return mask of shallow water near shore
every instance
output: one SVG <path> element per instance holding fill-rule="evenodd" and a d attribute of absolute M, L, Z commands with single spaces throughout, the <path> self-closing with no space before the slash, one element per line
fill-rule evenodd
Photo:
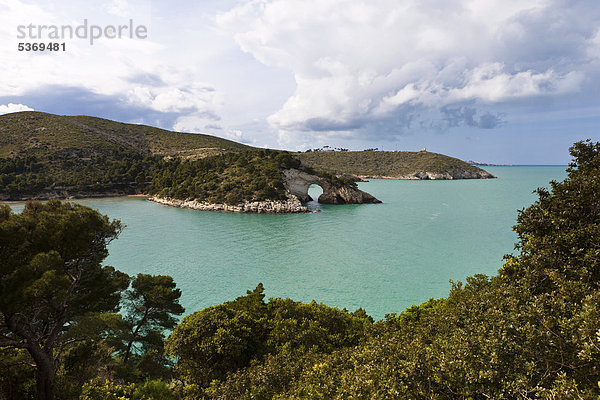
<path fill-rule="evenodd" d="M 426 181 L 375 180 L 358 184 L 360 188 L 383 200 L 384 204 L 335 206 L 312 203 L 308 207 L 322 211 L 308 214 L 279 215 L 222 213 L 173 208 L 153 203 L 142 198 L 117 198 L 78 200 L 81 204 L 90 206 L 113 218 L 119 219 L 127 226 L 118 239 L 109 245 L 110 255 L 105 262 L 131 275 L 143 273 L 172 275 L 183 294 L 181 300 L 187 313 L 236 298 L 263 281 L 267 296 L 307 301 L 315 300 L 351 310 L 361 307 L 377 319 L 433 297 L 445 297 L 449 291 L 449 280 L 461 280 L 478 273 L 493 275 L 502 264 L 502 256 L 513 251 L 515 237 L 512 227 L 516 223 L 517 210 L 530 205 L 536 198 L 532 191 L 553 179 L 562 180 L 566 176 L 564 166 L 526 166 L 522 167 L 485 167 L 499 179 L 485 180 Z M 23 207 L 19 204 L 10 204 L 16 211 Z"/>

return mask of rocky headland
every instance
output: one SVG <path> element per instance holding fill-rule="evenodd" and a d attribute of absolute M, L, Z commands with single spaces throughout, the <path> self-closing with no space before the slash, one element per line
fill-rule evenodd
<path fill-rule="evenodd" d="M 429 180 L 483 179 L 497 178 L 492 174 L 482 169 L 456 158 L 424 150 L 418 152 L 396 151 L 367 151 L 315 151 L 304 153 L 298 153 L 297 155 L 305 166 L 330 172 L 339 176 L 350 175 L 363 179 Z"/>
<path fill-rule="evenodd" d="M 20 112 L 0 116 L 0 201 L 18 201 L 34 199 L 108 197 L 137 194 L 152 195 L 154 201 L 164 204 L 201 210 L 259 213 L 291 213 L 306 212 L 303 202 L 312 201 L 307 191 L 312 184 L 318 185 L 324 190 L 317 201 L 326 204 L 356 204 L 381 203 L 375 197 L 358 189 L 356 182 L 371 178 L 421 180 L 485 179 L 494 178 L 492 174 L 458 159 L 424 150 L 419 152 L 353 151 L 314 151 L 298 153 L 256 148 L 212 136 L 165 131 L 154 127 L 122 123 L 86 116 L 60 116 L 37 112 Z"/>
<path fill-rule="evenodd" d="M 313 200 L 308 194 L 309 187 L 313 184 L 319 185 L 324 191 L 318 199 L 318 203 L 329 204 L 369 204 L 380 203 L 382 202 L 368 193 L 360 190 L 354 186 L 346 185 L 335 185 L 329 179 L 303 171 L 296 169 L 283 170 L 283 178 L 284 186 L 288 192 L 305 202 Z"/>
<path fill-rule="evenodd" d="M 384 176 L 380 175 L 362 175 L 358 176 L 361 180 L 370 179 L 382 179 L 405 180 L 445 180 L 468 179 L 494 179 L 498 177 L 484 170 L 466 170 L 456 169 L 445 172 L 437 172 L 421 171 L 409 174 L 403 175 Z"/>
<path fill-rule="evenodd" d="M 271 213 L 275 214 L 294 213 L 308 213 L 308 208 L 301 203 L 313 200 L 308 194 L 308 189 L 313 183 L 323 187 L 323 194 L 318 198 L 319 203 L 328 204 L 357 204 L 382 203 L 371 195 L 352 186 L 346 185 L 336 186 L 330 179 L 295 169 L 289 169 L 282 172 L 284 186 L 288 193 L 286 200 L 243 201 L 236 204 L 214 203 L 192 199 L 185 200 L 155 196 L 149 197 L 148 200 L 164 205 L 180 208 L 187 208 L 195 210 L 246 213 Z"/>

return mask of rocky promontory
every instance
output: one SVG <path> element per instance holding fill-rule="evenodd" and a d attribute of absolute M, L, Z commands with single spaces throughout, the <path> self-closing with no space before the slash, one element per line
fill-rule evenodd
<path fill-rule="evenodd" d="M 329 179 L 303 171 L 295 169 L 287 169 L 282 172 L 283 184 L 287 193 L 287 200 L 241 201 L 235 204 L 214 203 L 192 199 L 185 200 L 159 196 L 152 196 L 147 199 L 160 204 L 181 208 L 187 208 L 196 210 L 247 213 L 271 213 L 275 214 L 294 213 L 305 213 L 309 210 L 301 203 L 313 200 L 308 194 L 308 188 L 313 184 L 318 184 L 323 190 L 323 194 L 318 198 L 319 203 L 328 204 L 355 204 L 382 203 L 378 199 L 367 193 L 358 189 L 352 184 L 335 185 L 335 180 Z"/>
<path fill-rule="evenodd" d="M 195 200 L 181 200 L 169 198 L 165 198 L 154 196 L 147 199 L 159 204 L 171 206 L 179 208 L 186 208 L 203 211 L 217 211 L 226 212 L 249 213 L 273 213 L 277 214 L 290 213 L 308 213 L 307 207 L 302 205 L 299 199 L 294 195 L 290 195 L 288 199 L 284 201 L 281 200 L 275 201 L 268 200 L 264 201 L 256 201 L 250 202 L 246 201 L 233 205 L 221 203 L 214 203 L 202 202 Z"/>
<path fill-rule="evenodd" d="M 320 176 L 296 169 L 288 169 L 283 172 L 283 180 L 284 186 L 288 192 L 305 202 L 313 200 L 308 194 L 309 187 L 313 184 L 319 185 L 324 191 L 318 199 L 318 203 L 329 204 L 371 204 L 380 203 L 382 202 L 368 193 L 360 190 L 354 185 L 336 185 L 329 179 Z"/>

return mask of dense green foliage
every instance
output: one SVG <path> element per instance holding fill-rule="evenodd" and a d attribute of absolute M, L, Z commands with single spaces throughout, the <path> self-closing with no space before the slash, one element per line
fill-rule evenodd
<path fill-rule="evenodd" d="M 116 151 L 110 154 L 86 157 L 78 151 L 55 153 L 45 159 L 40 159 L 36 156 L 28 156 L 12 158 L 0 158 L 0 194 L 9 199 L 19 199 L 47 193 L 55 193 L 69 195 L 89 195 L 111 193 L 135 194 L 148 190 L 153 172 L 161 161 L 162 157 L 131 152 Z"/>
<path fill-rule="evenodd" d="M 184 309 L 179 303 L 181 293 L 170 276 L 139 274 L 131 281 L 131 288 L 123 293 L 122 307 L 125 314 L 121 325 L 122 331 L 118 336 L 122 343 L 119 347 L 122 355 L 123 364 L 140 377 L 152 378 L 169 376 L 171 363 L 164 355 L 164 332 L 173 329 L 177 324 L 176 316 L 183 314 Z"/>
<path fill-rule="evenodd" d="M 112 191 L 129 194 L 140 193 L 158 194 L 165 197 L 181 199 L 194 199 L 216 203 L 236 204 L 241 201 L 282 200 L 287 198 L 281 175 L 283 169 L 300 167 L 300 161 L 288 153 L 270 150 L 256 150 L 236 153 L 231 152 L 199 159 L 164 158 L 150 155 L 144 156 L 137 153 L 124 153 L 114 154 L 110 157 L 92 157 L 87 159 L 71 154 L 63 157 L 55 155 L 44 163 L 36 161 L 35 157 L 12 159 L 0 159 L 0 193 L 4 193 L 12 199 L 48 192 L 63 192 L 82 195 L 108 193 Z M 330 175 L 333 180 L 338 179 Z"/>
<path fill-rule="evenodd" d="M 123 291 L 129 286 L 130 279 L 127 275 L 101 263 L 108 254 L 107 245 L 121 232 L 121 224 L 87 207 L 53 200 L 46 203 L 28 202 L 21 214 L 14 214 L 8 206 L 0 206 L 0 357 L 2 376 L 0 394 L 10 398 L 28 398 L 32 393 L 34 372 L 37 399 L 54 399 L 56 381 L 62 398 L 76 397 L 85 382 L 103 375 L 113 377 L 117 374 L 137 377 L 141 380 L 150 377 L 157 369 L 163 376 L 168 363 L 162 354 L 164 330 L 174 328 L 176 321 L 173 316 L 184 312 L 178 302 L 180 295 L 170 277 L 140 275 L 133 280 L 132 288 L 125 292 L 124 306 L 128 312 L 124 319 L 119 313 Z M 141 343 L 143 352 L 136 352 L 134 359 L 137 364 L 127 363 L 133 343 Z"/>
<path fill-rule="evenodd" d="M 97 313 L 114 313 L 118 308 L 120 297 L 119 292 L 128 285 L 128 277 L 110 267 L 102 267 L 101 262 L 108 254 L 105 246 L 117 236 L 121 228 L 118 222 L 109 222 L 107 218 L 86 207 L 51 201 L 44 205 L 40 203 L 28 203 L 21 214 L 13 214 L 7 205 L 0 208 L 0 308 L 2 320 L 0 328 L 0 343 L 26 350 L 37 365 L 36 372 L 37 392 L 46 394 L 43 398 L 52 398 L 54 393 L 55 353 L 60 353 L 64 346 L 76 338 L 79 324 L 88 325 Z"/>
<path fill-rule="evenodd" d="M 372 323 L 372 319 L 361 310 L 352 313 L 313 302 L 309 304 L 278 298 L 264 302 L 263 288 L 261 283 L 255 290 L 247 292 L 247 296 L 241 297 L 234 301 L 207 308 L 185 317 L 167 341 L 167 351 L 178 360 L 175 373 L 186 383 L 186 389 L 198 397 L 210 384 L 210 393 L 221 393 L 220 381 L 225 381 L 229 374 L 242 370 L 254 370 L 267 356 L 266 360 L 307 353 L 328 354 L 335 350 L 358 345 L 364 339 L 365 327 Z M 243 376 L 245 372 L 238 372 L 238 376 Z"/>
<path fill-rule="evenodd" d="M 46 206 L 32 202 L 22 215 L 13 215 L 7 207 L 0 209 L 0 258 L 2 267 L 0 304 L 3 312 L 2 343 L 0 350 L 0 394 L 7 398 L 30 398 L 34 390 L 33 375 L 41 366 L 19 334 L 10 329 L 11 313 L 18 309 L 19 318 L 35 318 L 39 341 L 57 319 L 51 306 L 57 296 L 64 296 L 69 281 L 60 277 L 73 266 L 81 264 L 109 286 L 101 289 L 87 279 L 84 288 L 105 293 L 101 300 L 86 290 L 72 291 L 69 323 L 63 325 L 53 347 L 57 393 L 62 398 L 103 399 L 545 399 L 597 399 L 600 395 L 600 162 L 600 143 L 577 142 L 571 150 L 574 159 L 565 182 L 551 182 L 551 190 L 539 189 L 537 202 L 520 212 L 515 229 L 518 235 L 517 254 L 507 255 L 497 276 L 474 275 L 462 283 L 453 283 L 447 298 L 428 301 L 374 323 L 361 309 L 353 313 L 313 302 L 308 304 L 280 298 L 265 300 L 262 285 L 233 301 L 192 313 L 182 320 L 163 344 L 163 332 L 175 326 L 174 317 L 183 311 L 177 304 L 180 294 L 170 278 L 139 275 L 123 297 L 125 315 L 116 314 L 117 301 L 125 286 L 118 271 L 98 265 L 105 255 L 104 242 L 115 235 L 119 226 L 87 208 L 52 202 Z M 94 256 L 74 263 L 86 248 L 95 249 Z M 130 342 L 138 350 L 126 356 Z M 101 235 L 99 240 L 90 242 L 93 233 Z"/>
<path fill-rule="evenodd" d="M 165 197 L 181 199 L 196 199 L 213 203 L 236 204 L 241 201 L 282 200 L 287 199 L 287 192 L 284 187 L 281 174 L 283 169 L 296 168 L 300 167 L 300 161 L 288 153 L 270 150 L 259 150 L 250 152 L 232 153 L 227 153 L 217 156 L 194 160 L 182 160 L 178 159 L 163 162 L 157 169 L 153 178 L 151 191 Z"/>
<path fill-rule="evenodd" d="M 44 198 L 58 195 L 62 197 L 99 195 L 108 193 L 123 194 L 146 193 L 149 189 L 156 170 L 162 167 L 163 159 L 177 158 L 192 159 L 216 156 L 224 152 L 250 151 L 251 147 L 223 139 L 206 135 L 178 133 L 141 125 L 125 124 L 98 118 L 61 116 L 36 112 L 23 112 L 0 116 L 0 197 L 7 199 L 20 199 L 38 196 Z"/>
<path fill-rule="evenodd" d="M 464 171 L 469 172 L 477 172 L 483 170 L 458 159 L 435 153 L 427 152 L 401 152 L 377 151 L 370 150 L 366 151 L 320 151 L 301 153 L 297 154 L 304 165 L 338 174 L 350 174 L 358 176 L 374 176 L 397 177 L 408 176 L 420 172 L 447 173 L 451 175 L 460 174 Z"/>

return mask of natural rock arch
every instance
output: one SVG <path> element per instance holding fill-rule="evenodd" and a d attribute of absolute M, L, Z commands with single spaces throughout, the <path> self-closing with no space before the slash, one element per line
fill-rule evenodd
<path fill-rule="evenodd" d="M 283 172 L 284 185 L 290 194 L 297 196 L 303 202 L 307 202 L 311 200 L 308 191 L 310 185 L 315 184 L 319 185 L 323 189 L 323 193 L 318 199 L 318 203 L 331 204 L 350 204 L 381 203 L 376 198 L 367 193 L 355 188 L 348 186 L 337 187 L 331 183 L 328 179 L 302 171 L 295 169 L 290 169 Z"/>

